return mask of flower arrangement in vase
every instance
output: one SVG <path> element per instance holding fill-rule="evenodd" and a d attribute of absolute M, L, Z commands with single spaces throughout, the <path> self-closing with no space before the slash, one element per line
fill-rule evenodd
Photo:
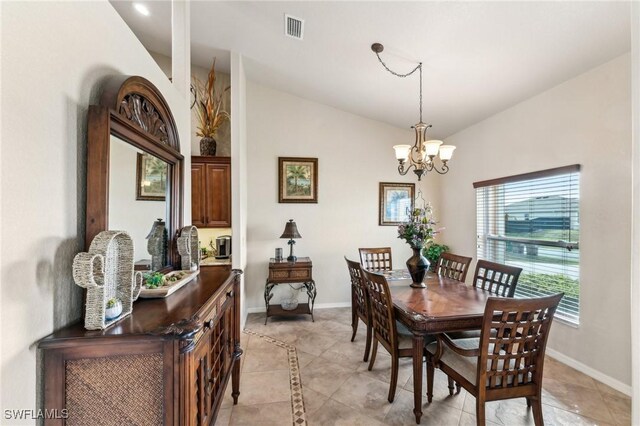
<path fill-rule="evenodd" d="M 201 82 L 197 77 L 193 76 L 193 85 L 196 99 L 194 105 L 196 112 L 198 123 L 196 135 L 202 138 L 200 142 L 200 149 L 201 155 L 210 155 L 215 156 L 216 152 L 217 144 L 214 137 L 219 127 L 230 119 L 230 114 L 222 108 L 222 104 L 226 92 L 230 90 L 230 86 L 223 88 L 221 94 L 216 94 L 215 81 L 216 81 L 215 66 L 215 57 L 206 82 L 206 83 Z"/>
<path fill-rule="evenodd" d="M 424 277 L 429 268 L 430 264 L 429 260 L 422 255 L 422 251 L 426 244 L 430 244 L 439 231 L 435 229 L 436 223 L 433 218 L 433 209 L 428 202 L 421 208 L 417 207 L 412 210 L 409 215 L 409 221 L 398 226 L 398 237 L 406 241 L 411 247 L 413 251 L 413 256 L 408 259 L 406 264 L 412 278 L 412 282 L 411 287 L 418 288 L 425 288 Z"/>

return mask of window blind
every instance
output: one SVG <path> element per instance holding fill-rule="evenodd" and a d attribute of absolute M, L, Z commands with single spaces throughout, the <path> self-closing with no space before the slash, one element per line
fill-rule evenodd
<path fill-rule="evenodd" d="M 477 208 L 477 258 L 519 267 L 523 269 L 516 290 L 515 297 L 537 297 L 562 292 L 566 293 L 556 312 L 556 316 L 577 324 L 579 320 L 580 305 L 579 300 L 579 190 L 579 165 L 565 167 L 475 183 Z"/>

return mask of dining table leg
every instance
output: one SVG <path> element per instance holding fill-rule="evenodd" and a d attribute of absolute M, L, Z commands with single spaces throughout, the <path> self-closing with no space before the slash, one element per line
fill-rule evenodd
<path fill-rule="evenodd" d="M 413 376 L 414 398 L 414 409 L 413 411 L 416 419 L 416 423 L 420 424 L 422 413 L 422 385 L 423 367 L 424 345 L 424 336 L 414 334 L 412 340 L 413 362 Z"/>

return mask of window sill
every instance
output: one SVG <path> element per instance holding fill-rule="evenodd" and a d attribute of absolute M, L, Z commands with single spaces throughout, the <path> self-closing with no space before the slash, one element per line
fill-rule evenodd
<path fill-rule="evenodd" d="M 554 319 L 555 322 L 558 322 L 563 324 L 572 328 L 578 329 L 580 328 L 579 323 L 577 323 L 567 319 L 561 317 L 555 316 Z"/>

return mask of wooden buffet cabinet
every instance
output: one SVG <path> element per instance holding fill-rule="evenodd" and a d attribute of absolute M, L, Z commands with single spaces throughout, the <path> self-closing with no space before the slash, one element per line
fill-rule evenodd
<path fill-rule="evenodd" d="M 135 302 L 132 314 L 105 330 L 87 331 L 80 322 L 64 328 L 40 341 L 45 371 L 44 382 L 44 409 L 67 410 L 68 419 L 45 420 L 46 425 L 113 425 L 213 425 L 230 378 L 233 388 L 232 396 L 235 404 L 239 395 L 240 363 L 240 270 L 229 271 L 221 268 L 203 268 L 196 280 L 166 299 L 146 299 Z"/>
<path fill-rule="evenodd" d="M 192 186 L 192 217 L 193 225 L 203 228 L 231 228 L 231 170 L 230 157 L 218 157 L 192 156 L 191 166 Z"/>

